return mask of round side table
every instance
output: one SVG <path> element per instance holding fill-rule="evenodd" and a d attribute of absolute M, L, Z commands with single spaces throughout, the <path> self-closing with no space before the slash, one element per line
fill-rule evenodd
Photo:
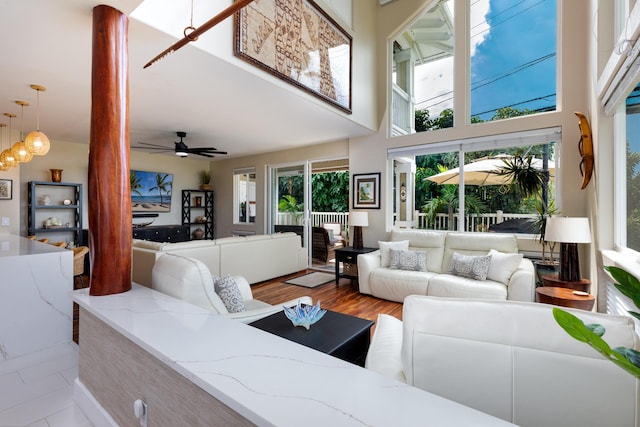
<path fill-rule="evenodd" d="M 565 307 L 582 309 L 584 310 L 591 311 L 595 302 L 595 296 L 585 292 L 577 291 L 569 288 L 557 287 L 548 287 L 544 286 L 536 289 L 537 298 L 538 302 L 556 305 Z"/>
<path fill-rule="evenodd" d="M 591 283 L 590 280 L 583 278 L 579 281 L 571 282 L 573 281 L 564 281 L 559 278 L 558 274 L 543 275 L 542 278 L 543 286 L 548 287 L 562 287 L 585 292 L 589 293 Z"/>

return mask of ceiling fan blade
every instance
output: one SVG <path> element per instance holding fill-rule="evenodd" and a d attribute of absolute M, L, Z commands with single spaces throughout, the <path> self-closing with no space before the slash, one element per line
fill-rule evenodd
<path fill-rule="evenodd" d="M 162 145 L 155 144 L 143 142 L 138 142 L 138 144 L 146 145 L 149 146 L 158 147 L 163 149 L 167 149 L 167 147 Z M 143 147 L 136 147 L 139 148 L 145 148 Z"/>
<path fill-rule="evenodd" d="M 219 154 L 223 155 L 228 153 L 227 152 L 216 150 L 218 149 L 212 148 L 189 148 L 189 151 L 193 153 L 204 153 L 215 154 Z"/>
<path fill-rule="evenodd" d="M 190 151 L 191 154 L 202 156 L 212 158 L 216 156 L 214 156 L 206 153 L 200 152 L 192 152 Z"/>

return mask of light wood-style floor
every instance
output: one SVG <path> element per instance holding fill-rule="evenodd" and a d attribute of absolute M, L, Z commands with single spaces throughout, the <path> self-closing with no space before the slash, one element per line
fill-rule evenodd
<path fill-rule="evenodd" d="M 352 288 L 350 279 L 341 279 L 338 286 L 332 281 L 314 288 L 309 288 L 283 283 L 291 278 L 303 275 L 313 270 L 308 270 L 287 276 L 253 285 L 252 290 L 254 298 L 271 304 L 275 304 L 306 295 L 311 297 L 315 304 L 320 299 L 322 308 L 371 320 L 375 322 L 379 313 L 388 314 L 400 319 L 402 318 L 402 304 L 384 300 L 368 295 L 360 294 L 354 285 Z"/>

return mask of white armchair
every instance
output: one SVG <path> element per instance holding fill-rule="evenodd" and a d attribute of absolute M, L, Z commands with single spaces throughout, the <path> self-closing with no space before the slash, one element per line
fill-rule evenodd
<path fill-rule="evenodd" d="M 206 309 L 214 313 L 228 316 L 244 323 L 249 323 L 282 310 L 283 306 L 295 306 L 299 301 L 306 304 L 312 304 L 312 299 L 306 296 L 274 305 L 253 299 L 252 291 L 249 284 L 245 278 L 240 276 L 233 277 L 242 295 L 246 310 L 238 313 L 229 313 L 219 296 L 215 293 L 212 275 L 206 266 L 201 262 L 192 258 L 171 254 L 164 254 L 156 262 L 152 271 L 152 288 L 163 293 Z"/>

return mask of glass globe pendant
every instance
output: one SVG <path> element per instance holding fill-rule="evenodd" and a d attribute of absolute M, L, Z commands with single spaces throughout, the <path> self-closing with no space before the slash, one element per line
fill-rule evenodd
<path fill-rule="evenodd" d="M 23 120 L 24 106 L 30 105 L 24 101 L 15 101 L 15 103 L 21 106 L 21 123 L 20 140 L 12 146 L 11 151 L 14 157 L 17 162 L 25 163 L 31 161 L 33 157 L 33 155 L 28 149 L 24 142 L 23 133 Z"/>
<path fill-rule="evenodd" d="M 0 152 L 0 161 L 8 167 L 15 167 L 19 164 L 15 159 L 11 150 L 10 147 Z M 9 126 L 10 133 L 9 134 L 9 138 L 11 138 L 11 119 L 17 116 L 15 114 L 7 113 L 3 114 L 8 117 L 10 125 Z"/>
<path fill-rule="evenodd" d="M 29 133 L 26 137 L 24 141 L 28 150 L 34 155 L 43 155 L 47 154 L 50 148 L 50 142 L 48 137 L 44 133 L 40 131 L 39 122 L 39 92 L 47 90 L 43 86 L 32 84 L 31 88 L 37 91 L 37 96 L 36 125 L 36 130 Z"/>

